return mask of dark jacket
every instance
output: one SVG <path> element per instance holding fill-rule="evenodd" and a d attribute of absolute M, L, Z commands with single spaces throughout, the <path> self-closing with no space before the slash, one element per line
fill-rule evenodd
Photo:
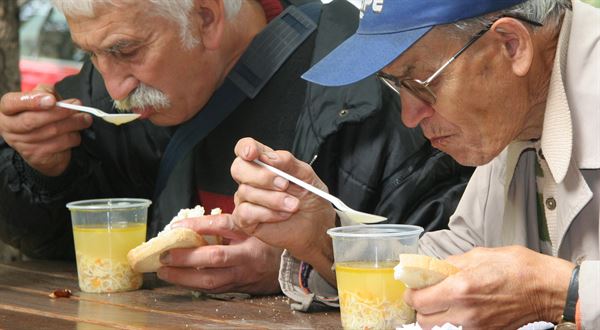
<path fill-rule="evenodd" d="M 332 192 L 354 208 L 387 216 L 390 222 L 418 224 L 429 230 L 444 228 L 463 191 L 472 169 L 459 166 L 447 155 L 432 148 L 418 129 L 407 129 L 400 123 L 400 105 L 396 95 L 384 88 L 376 78 L 372 77 L 355 84 L 343 87 L 329 88 L 315 85 L 299 80 L 292 86 L 305 102 L 297 105 L 299 115 L 293 137 L 292 152 L 300 159 L 312 163 L 315 170 Z M 157 127 L 146 120 L 116 127 L 95 119 L 92 127 L 82 132 L 82 144 L 73 150 L 72 162 L 64 174 L 55 178 L 44 177 L 30 168 L 16 152 L 0 140 L 0 239 L 18 248 L 28 256 L 38 258 L 72 258 L 74 253 L 70 217 L 65 205 L 69 201 L 92 198 L 121 197 L 152 198 L 160 160 L 175 128 Z M 153 200 L 149 221 L 150 236 L 169 222 L 180 208 L 191 207 L 195 203 L 194 168 L 201 165 L 194 161 L 194 155 L 188 155 L 175 169 L 161 195 Z M 302 70 L 318 60 L 357 29 L 356 9 L 344 1 L 335 1 L 323 8 L 318 30 L 311 39 L 312 55 L 306 63 L 297 64 L 293 56 L 285 65 L 293 69 L 302 64 Z M 64 98 L 77 97 L 84 103 L 112 112 L 112 104 L 99 73 L 87 62 L 78 75 L 67 79 L 57 85 L 57 90 Z M 266 85 L 256 99 L 244 102 L 240 107 L 242 112 L 265 100 L 279 98 L 278 89 L 287 87 Z M 233 150 L 226 147 L 221 150 L 231 155 Z"/>

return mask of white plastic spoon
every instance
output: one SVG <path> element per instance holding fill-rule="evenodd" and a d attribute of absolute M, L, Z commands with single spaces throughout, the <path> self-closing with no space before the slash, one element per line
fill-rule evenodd
<path fill-rule="evenodd" d="M 317 188 L 295 177 L 276 168 L 264 163 L 257 159 L 254 162 L 276 174 L 317 195 L 332 203 L 337 210 L 336 211 L 342 220 L 349 220 L 355 223 L 378 223 L 386 220 L 387 218 L 382 216 L 361 212 L 353 209 L 343 203 L 340 199 Z"/>
<path fill-rule="evenodd" d="M 101 118 L 107 122 L 111 123 L 115 125 L 120 125 L 134 120 L 141 116 L 140 114 L 130 113 L 114 114 L 110 114 L 95 108 L 67 103 L 63 102 L 56 102 L 56 105 L 65 108 L 69 109 L 88 113 Z"/>

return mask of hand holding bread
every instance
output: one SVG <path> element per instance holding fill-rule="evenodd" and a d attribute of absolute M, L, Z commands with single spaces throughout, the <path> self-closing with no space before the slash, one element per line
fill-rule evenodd
<path fill-rule="evenodd" d="M 161 254 L 169 250 L 177 248 L 189 248 L 202 246 L 210 244 L 221 244 L 220 237 L 210 236 L 202 236 L 198 234 L 193 230 L 185 227 L 172 228 L 172 225 L 184 219 L 191 218 L 200 217 L 204 215 L 204 210 L 200 205 L 193 209 L 182 209 L 178 214 L 157 236 L 138 246 L 131 250 L 127 256 L 130 265 L 134 271 L 142 273 L 149 272 L 156 272 L 159 268 L 163 266 L 160 260 Z M 210 215 L 221 214 L 221 209 L 213 209 Z"/>
<path fill-rule="evenodd" d="M 394 269 L 394 275 L 395 279 L 403 282 L 408 288 L 415 289 L 419 289 L 434 285 L 440 282 L 450 275 L 457 273 L 459 269 L 453 265 L 443 260 L 424 255 L 410 254 L 400 254 L 400 262 Z"/>

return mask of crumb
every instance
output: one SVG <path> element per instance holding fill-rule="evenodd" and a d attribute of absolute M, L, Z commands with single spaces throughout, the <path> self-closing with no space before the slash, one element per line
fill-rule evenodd
<path fill-rule="evenodd" d="M 57 289 L 49 294 L 48 296 L 53 299 L 60 298 L 69 298 L 72 294 L 71 290 L 67 289 Z"/>

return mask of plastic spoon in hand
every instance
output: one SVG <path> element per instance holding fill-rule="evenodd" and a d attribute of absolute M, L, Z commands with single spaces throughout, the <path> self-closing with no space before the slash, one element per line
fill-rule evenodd
<path fill-rule="evenodd" d="M 134 120 L 141 116 L 140 114 L 130 113 L 114 114 L 110 114 L 95 108 L 67 103 L 63 102 L 56 102 L 56 105 L 67 109 L 79 111 L 88 113 L 101 118 L 107 122 L 117 125 L 120 125 Z"/>
<path fill-rule="evenodd" d="M 276 168 L 264 163 L 257 159 L 253 161 L 261 166 L 282 177 L 315 194 L 332 203 L 337 209 L 339 215 L 340 211 L 352 221 L 358 223 L 378 223 L 386 220 L 388 218 L 381 216 L 357 211 L 344 204 L 340 199 L 321 190 L 295 177 Z"/>

